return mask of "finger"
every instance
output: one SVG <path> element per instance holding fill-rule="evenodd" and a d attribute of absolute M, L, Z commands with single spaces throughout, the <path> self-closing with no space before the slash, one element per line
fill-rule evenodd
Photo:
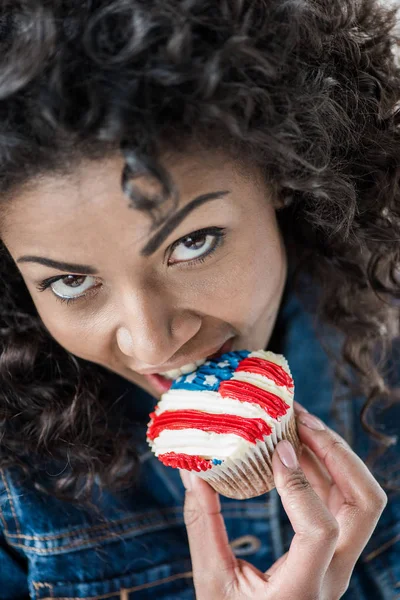
<path fill-rule="evenodd" d="M 307 446 L 303 445 L 302 452 L 299 458 L 300 465 L 305 475 L 311 486 L 326 506 L 328 506 L 329 496 L 331 492 L 332 480 L 326 468 L 310 449 Z"/>
<path fill-rule="evenodd" d="M 309 590 L 310 594 L 315 593 L 319 590 L 335 550 L 338 533 L 338 527 L 335 519 L 311 487 L 297 461 L 293 448 L 287 440 L 278 444 L 273 456 L 273 469 L 276 486 L 286 512 L 295 532 L 287 558 L 277 576 L 282 578 L 280 585 L 287 581 L 289 586 L 293 583 L 305 590 Z"/>
<path fill-rule="evenodd" d="M 221 513 L 219 496 L 205 481 L 193 474 L 182 470 L 180 474 L 186 490 L 186 494 L 184 506 L 184 519 L 187 530 L 192 561 L 194 583 L 198 598 L 210 597 L 211 589 L 216 598 L 219 589 L 234 577 L 234 572 L 237 562 L 230 546 L 223 518 Z"/>
<path fill-rule="evenodd" d="M 303 413 L 298 418 L 299 425 L 298 429 L 300 437 L 304 443 L 312 449 L 315 454 L 325 465 L 329 473 L 344 499 L 335 516 L 339 524 L 339 537 L 337 547 L 338 554 L 344 554 L 347 562 L 355 563 L 373 531 L 386 503 L 386 495 L 363 462 L 340 436 L 328 428 L 318 419 L 312 415 Z"/>

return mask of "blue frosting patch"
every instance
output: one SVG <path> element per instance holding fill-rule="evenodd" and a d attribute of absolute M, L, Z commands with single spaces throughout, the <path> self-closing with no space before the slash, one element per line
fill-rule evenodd
<path fill-rule="evenodd" d="M 212 459 L 212 461 L 211 461 L 213 465 L 218 465 L 222 464 L 223 461 L 219 459 L 214 459 L 216 458 Z"/>
<path fill-rule="evenodd" d="M 172 383 L 171 389 L 184 389 L 194 391 L 201 391 L 205 390 L 214 391 L 218 391 L 221 381 L 230 379 L 235 370 L 240 362 L 250 354 L 250 351 L 244 350 L 226 353 L 222 355 L 217 359 L 209 360 L 198 368 L 196 371 L 180 377 Z"/>

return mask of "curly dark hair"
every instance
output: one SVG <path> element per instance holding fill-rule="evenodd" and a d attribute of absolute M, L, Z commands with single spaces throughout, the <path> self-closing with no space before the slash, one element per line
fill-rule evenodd
<path fill-rule="evenodd" d="M 400 39 L 396 31 L 396 11 L 373 0 L 128 0 L 9 0 L 0 7 L 0 190 L 4 205 L 40 174 L 70 173 L 81 161 L 93 161 L 122 151 L 125 161 L 121 184 L 131 207 L 150 213 L 155 228 L 165 214 L 165 200 L 174 194 L 174 183 L 159 162 L 163 150 L 170 147 L 184 150 L 190 143 L 221 148 L 235 157 L 245 156 L 264 172 L 266 181 L 282 199 L 290 198 L 292 203 L 279 214 L 289 255 L 300 279 L 305 277 L 319 293 L 313 296 L 313 310 L 321 322 L 341 333 L 341 354 L 335 357 L 338 375 L 352 386 L 356 374 L 358 389 L 366 399 L 361 421 L 385 448 L 396 440 L 375 430 L 367 411 L 373 404 L 396 400 L 396 391 L 387 383 L 382 360 L 398 334 L 400 263 L 399 117 L 400 73 L 395 54 Z M 115 490 L 130 483 L 138 468 L 130 421 L 120 412 L 112 409 L 118 401 L 108 390 L 103 368 L 70 355 L 51 338 L 41 321 L 23 281 L 4 244 L 0 253 L 1 290 L 0 305 L 0 466 L 18 465 L 37 482 L 47 461 L 69 465 L 55 478 L 53 493 L 79 498 L 89 491 L 95 480 Z M 134 181 L 143 176 L 155 177 L 161 191 L 157 195 L 143 196 Z"/>

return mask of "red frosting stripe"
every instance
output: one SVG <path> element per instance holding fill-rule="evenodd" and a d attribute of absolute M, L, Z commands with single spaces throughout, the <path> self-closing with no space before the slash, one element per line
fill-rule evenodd
<path fill-rule="evenodd" d="M 191 428 L 211 432 L 223 434 L 234 434 L 243 438 L 252 443 L 256 443 L 257 440 L 262 440 L 265 435 L 270 435 L 272 431 L 271 427 L 262 419 L 256 418 L 244 418 L 239 416 L 226 414 L 213 414 L 195 410 L 183 410 L 181 411 L 166 411 L 157 416 L 154 411 L 150 416 L 151 421 L 147 431 L 147 436 L 150 440 L 154 440 L 160 434 L 162 430 L 179 430 Z"/>
<path fill-rule="evenodd" d="M 158 456 L 158 458 L 161 462 L 167 466 L 199 472 L 208 470 L 213 466 L 210 460 L 205 459 L 199 456 L 193 456 L 181 453 L 169 452 Z"/>
<path fill-rule="evenodd" d="M 241 401 L 242 402 L 249 402 L 258 404 L 264 408 L 269 415 L 275 419 L 286 414 L 289 407 L 280 397 L 270 392 L 260 388 L 252 384 L 238 380 L 230 379 L 221 382 L 218 390 L 221 396 Z"/>
<path fill-rule="evenodd" d="M 292 389 L 294 386 L 293 380 L 287 372 L 280 366 L 267 360 L 255 357 L 251 357 L 243 359 L 235 370 L 235 372 L 241 371 L 245 371 L 262 375 L 273 381 L 276 384 L 280 386 L 285 386 Z"/>

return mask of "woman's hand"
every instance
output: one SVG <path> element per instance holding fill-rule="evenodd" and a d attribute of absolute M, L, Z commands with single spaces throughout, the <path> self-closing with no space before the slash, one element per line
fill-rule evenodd
<path fill-rule="evenodd" d="M 184 512 L 190 547 L 197 600 L 334 600 L 340 598 L 347 588 L 355 563 L 371 535 L 386 504 L 386 495 L 363 463 L 341 437 L 303 409 L 297 407 L 299 437 L 305 446 L 299 465 L 292 447 L 287 441 L 279 443 L 273 457 L 273 470 L 278 493 L 295 532 L 289 551 L 263 573 L 248 563 L 235 557 L 230 547 L 220 508 L 219 496 L 205 481 L 182 470 L 181 475 L 187 491 Z"/>

